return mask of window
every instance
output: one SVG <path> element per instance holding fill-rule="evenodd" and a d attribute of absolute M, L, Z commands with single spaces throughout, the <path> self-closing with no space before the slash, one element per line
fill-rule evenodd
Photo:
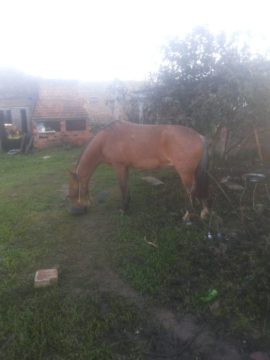
<path fill-rule="evenodd" d="M 61 128 L 60 125 L 60 121 L 54 120 L 47 120 L 45 121 L 38 121 L 37 124 L 37 129 L 39 133 L 44 133 L 48 132 L 50 133 L 59 132 Z"/>
<path fill-rule="evenodd" d="M 84 119 L 75 119 L 71 120 L 66 120 L 66 130 L 69 131 L 79 131 L 86 130 L 86 120 Z"/>

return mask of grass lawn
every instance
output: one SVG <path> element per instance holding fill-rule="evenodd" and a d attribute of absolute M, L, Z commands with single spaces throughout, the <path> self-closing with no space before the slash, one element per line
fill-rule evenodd
<path fill-rule="evenodd" d="M 80 149 L 49 149 L 26 156 L 0 154 L 0 358 L 7 360 L 26 359 L 139 359 L 176 358 L 178 344 L 172 344 L 170 336 L 153 315 L 153 308 L 163 307 L 171 309 L 177 316 L 190 313 L 224 339 L 232 339 L 243 352 L 254 351 L 259 348 L 267 351 L 270 338 L 270 234 L 267 221 L 270 212 L 266 206 L 264 217 L 249 212 L 245 218 L 245 228 L 240 220 L 237 207 L 231 207 L 222 195 L 215 191 L 213 204 L 216 214 L 207 223 L 184 226 L 181 222 L 183 195 L 177 176 L 172 171 L 162 171 L 152 174 L 164 181 L 164 185 L 153 187 L 141 179 L 143 173 L 132 171 L 130 175 L 131 205 L 127 215 L 119 212 L 120 196 L 116 179 L 112 170 L 105 166 L 100 166 L 91 180 L 91 193 L 95 203 L 84 217 L 73 217 L 67 212 L 64 199 L 66 194 L 69 170 L 79 156 Z M 57 286 L 41 289 L 34 289 L 33 284 L 35 270 L 57 266 L 59 271 L 59 282 Z M 205 359 L 201 353 L 191 349 L 184 359 Z M 222 238 L 207 238 L 209 227 L 214 233 L 223 232 Z"/>

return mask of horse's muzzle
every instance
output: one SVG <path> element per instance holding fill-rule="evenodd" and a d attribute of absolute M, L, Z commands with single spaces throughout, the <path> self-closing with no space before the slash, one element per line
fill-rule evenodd
<path fill-rule="evenodd" d="M 87 208 L 86 206 L 84 207 L 71 207 L 70 209 L 70 213 L 73 215 L 82 215 L 87 213 Z"/>

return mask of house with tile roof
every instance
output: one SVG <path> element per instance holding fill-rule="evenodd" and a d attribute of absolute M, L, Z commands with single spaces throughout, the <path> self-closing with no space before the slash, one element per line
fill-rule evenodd
<path fill-rule="evenodd" d="M 0 146 L 1 144 L 1 126 L 7 125 L 11 127 L 15 126 L 21 134 L 21 139 L 26 138 L 28 142 L 31 141 L 36 148 L 43 148 L 56 145 L 65 144 L 81 145 L 89 141 L 96 130 L 115 120 L 127 120 L 127 113 L 123 106 L 123 99 L 126 98 L 126 93 L 133 90 L 135 85 L 117 82 L 85 82 L 62 80 L 44 80 L 32 78 L 22 74 L 14 72 L 8 73 L 4 72 L 0 74 Z M 20 147 L 20 142 L 17 138 L 16 146 Z"/>

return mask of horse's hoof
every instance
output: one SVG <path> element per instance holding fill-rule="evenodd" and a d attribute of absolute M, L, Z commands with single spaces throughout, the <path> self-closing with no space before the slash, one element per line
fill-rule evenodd
<path fill-rule="evenodd" d="M 186 211 L 185 215 L 182 217 L 182 221 L 185 223 L 190 222 L 190 215 L 189 211 Z"/>
<path fill-rule="evenodd" d="M 200 216 L 201 220 L 207 220 L 209 216 L 209 210 L 207 209 L 203 209 L 201 212 Z"/>

